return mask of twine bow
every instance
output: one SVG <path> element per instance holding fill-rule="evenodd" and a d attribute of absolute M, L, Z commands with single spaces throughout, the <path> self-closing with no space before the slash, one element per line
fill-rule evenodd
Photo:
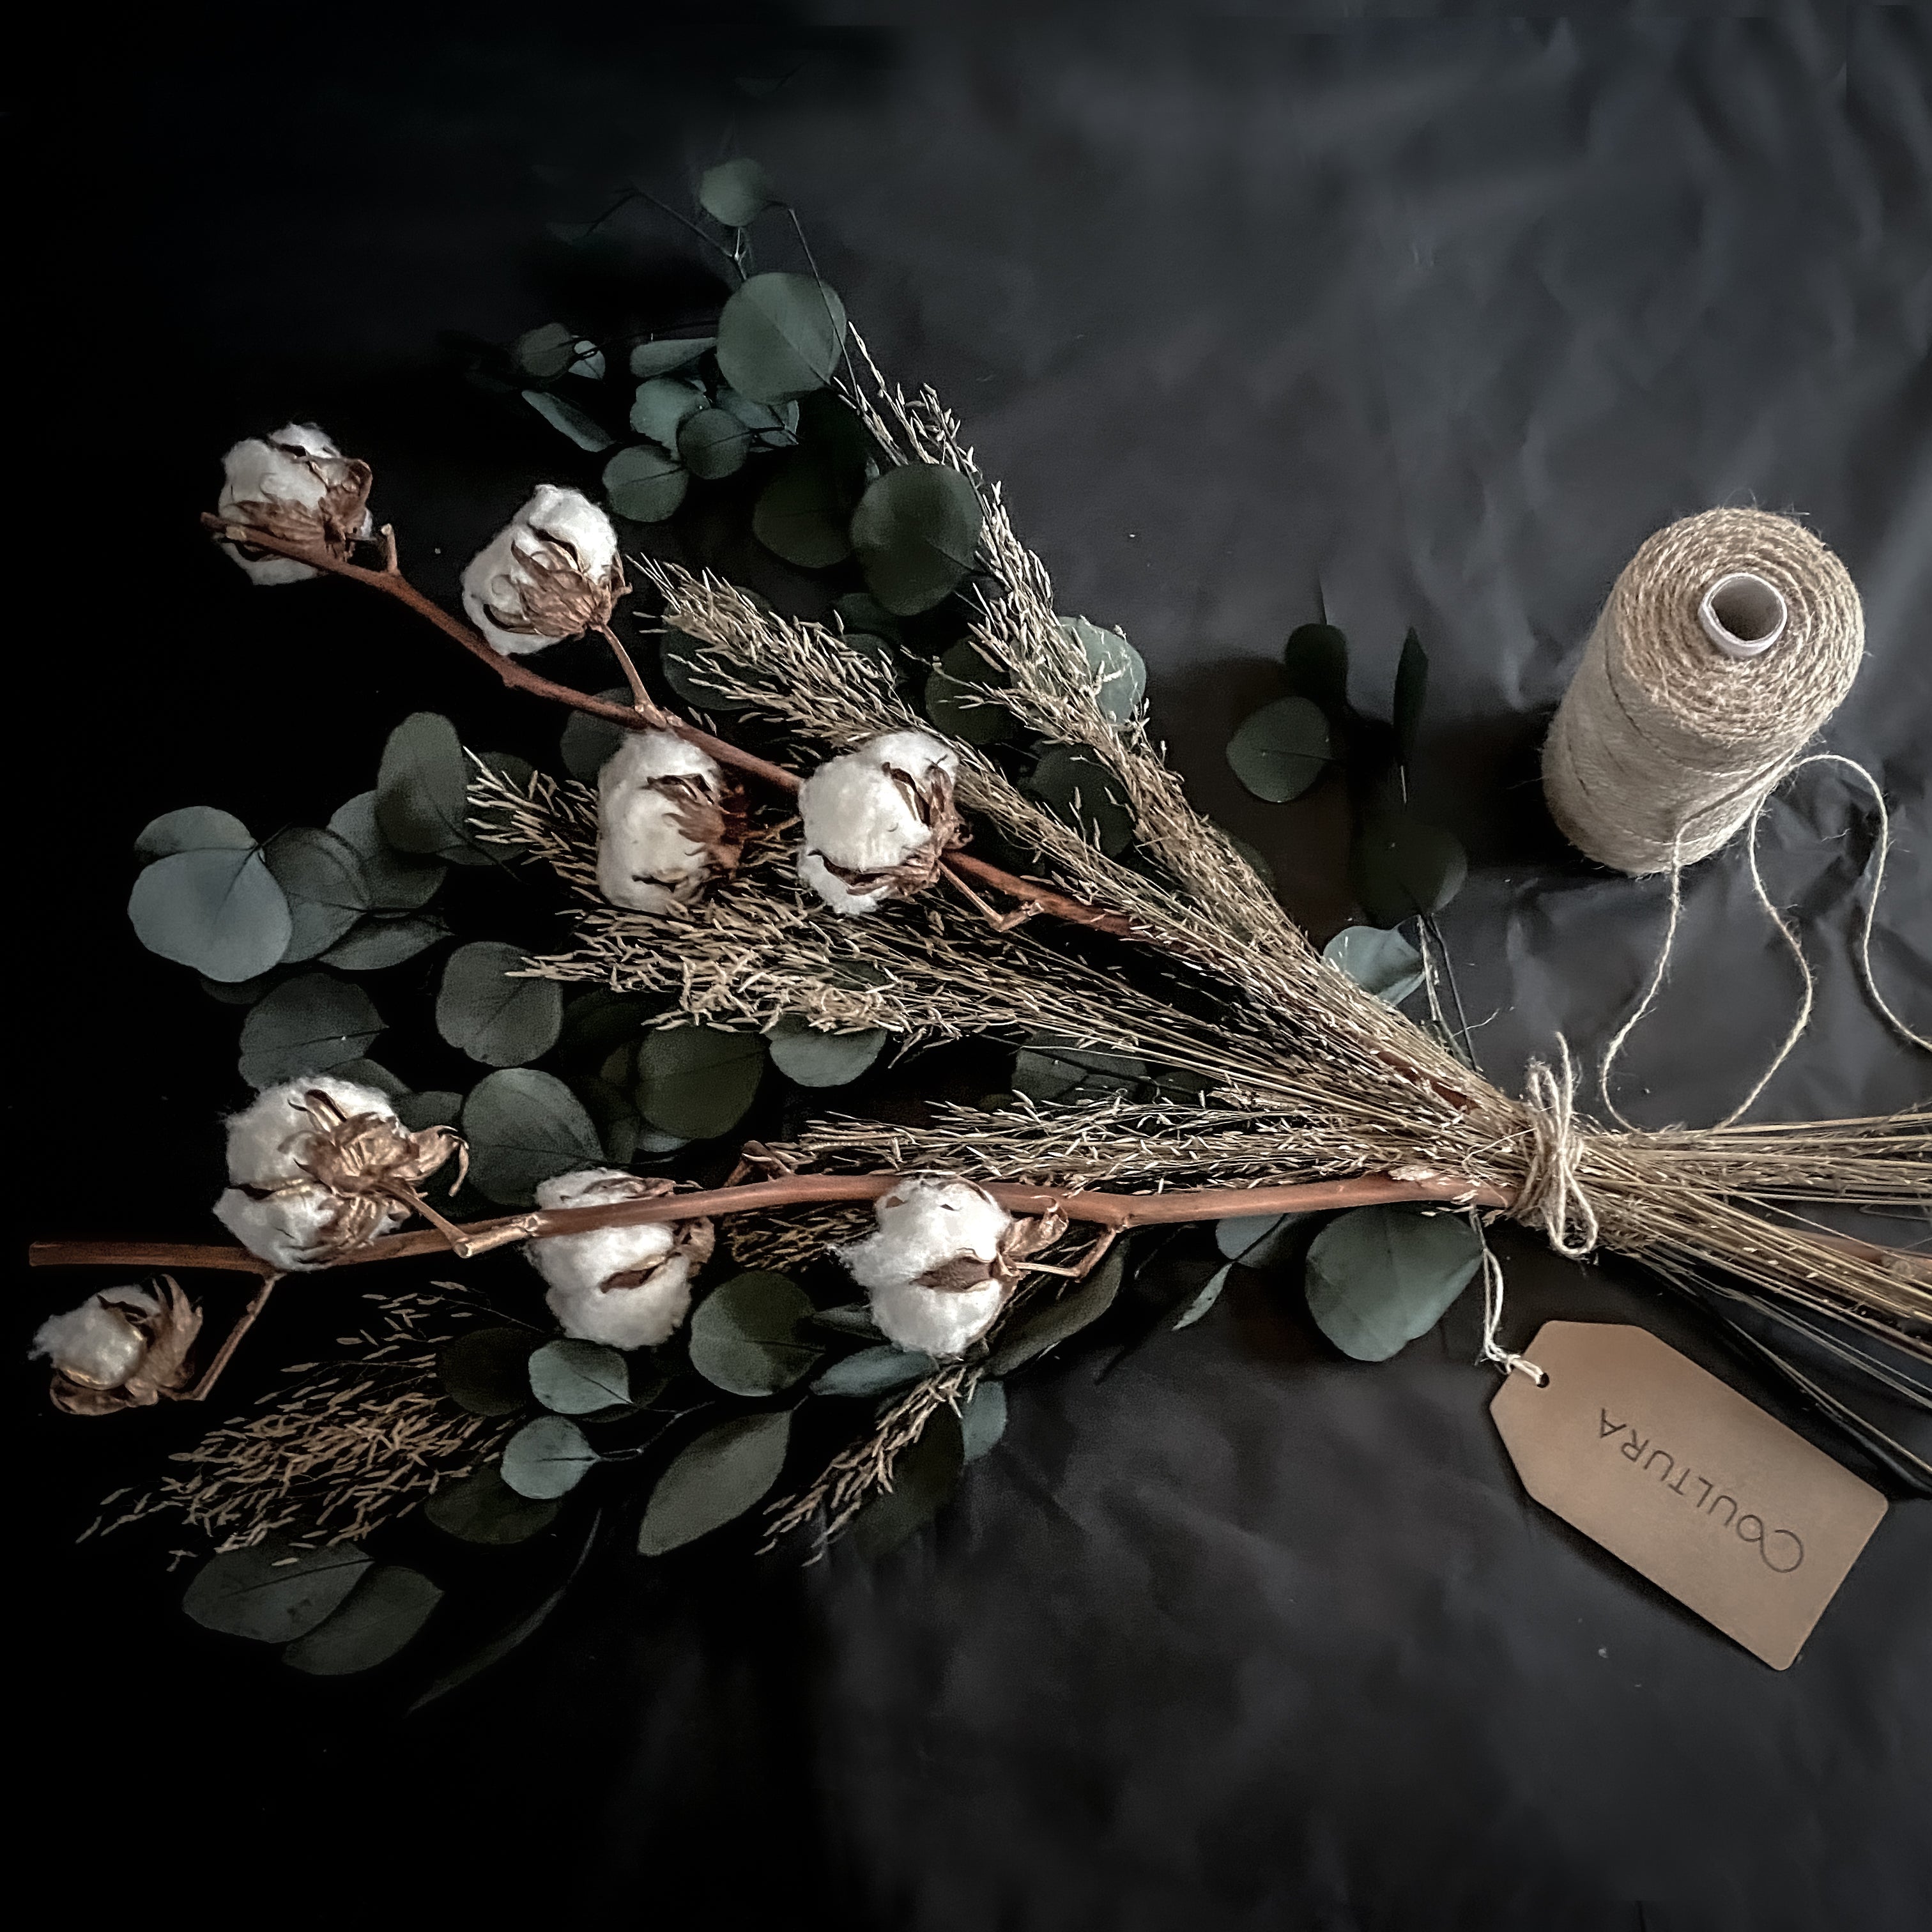
<path fill-rule="evenodd" d="M 1541 1226 L 1554 1251 L 1569 1259 L 1582 1260 L 1594 1249 L 1600 1236 L 1598 1216 L 1580 1179 L 1585 1143 L 1575 1118 L 1576 1069 L 1564 1038 L 1556 1036 L 1559 1059 L 1556 1071 L 1541 1060 L 1532 1060 L 1528 1067 L 1524 1103 L 1532 1142 L 1529 1162 L 1519 1191 L 1515 1218 Z"/>

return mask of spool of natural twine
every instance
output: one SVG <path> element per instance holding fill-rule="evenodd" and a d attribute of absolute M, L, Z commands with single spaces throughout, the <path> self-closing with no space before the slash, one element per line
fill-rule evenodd
<path fill-rule="evenodd" d="M 1633 875 L 1667 872 L 1715 852 L 1748 820 L 1847 694 L 1862 656 L 1863 620 L 1858 596 L 1844 565 L 1820 540 L 1790 518 L 1754 509 L 1709 510 L 1672 524 L 1648 538 L 1617 579 L 1545 741 L 1542 767 L 1546 796 L 1556 822 L 1576 847 L 1602 863 Z"/>

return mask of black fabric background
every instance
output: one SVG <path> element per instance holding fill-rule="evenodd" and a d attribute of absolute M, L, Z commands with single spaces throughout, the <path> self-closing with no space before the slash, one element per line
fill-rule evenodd
<path fill-rule="evenodd" d="M 259 826 L 317 817 L 369 781 L 383 734 L 405 710 L 446 706 L 482 741 L 544 752 L 554 729 L 344 586 L 264 593 L 207 551 L 191 523 L 228 441 L 315 416 L 378 475 L 421 576 L 447 592 L 456 568 L 540 475 L 559 473 L 559 446 L 438 372 L 444 329 L 502 340 L 553 316 L 626 305 L 658 327 L 694 321 L 722 292 L 667 224 L 640 230 L 622 290 L 587 286 L 542 223 L 581 212 L 532 164 L 629 170 L 680 200 L 694 170 L 732 151 L 764 158 L 883 364 L 958 411 L 1054 575 L 1063 608 L 1121 625 L 1146 653 L 1154 714 L 1196 796 L 1262 846 L 1315 930 L 1342 923 L 1330 803 L 1266 808 L 1244 798 L 1220 750 L 1317 598 L 1355 641 L 1358 699 L 1384 710 L 1404 628 L 1423 634 L 1436 679 L 1426 731 L 1430 797 L 1478 861 L 1445 924 L 1485 1068 L 1507 1084 L 1559 1029 L 1586 1054 L 1625 1010 L 1658 942 L 1659 883 L 1634 884 L 1583 865 L 1550 829 L 1534 782 L 1534 746 L 1610 580 L 1642 536 L 1675 516 L 1721 502 L 1796 508 L 1846 560 L 1864 594 L 1868 658 L 1826 741 L 1884 783 L 1898 836 L 1874 964 L 1922 1028 L 1932 1006 L 1932 40 L 1923 10 L 978 8 L 839 15 L 646 10 L 418 34 L 380 20 L 305 37 L 176 27 L 28 104 L 20 206 L 36 272 L 15 391 L 59 426 L 64 495 L 28 502 L 14 554 L 58 596 L 11 638 L 16 738 L 20 1238 L 80 1232 L 194 1237 L 218 1183 L 236 1016 L 147 959 L 124 922 L 133 832 L 155 811 L 205 800 Z M 312 1684 L 185 1624 L 158 1548 L 69 1546 L 94 1498 L 188 1438 L 177 1416 L 98 1424 L 49 1415 L 16 1371 L 16 1596 L 32 1610 L 15 1754 L 34 1786 L 27 1856 L 123 1913 L 190 1898 L 203 1923 L 770 1921 L 854 1927 L 1648 1928 L 1648 1932 L 1887 1931 L 1932 1920 L 1932 1538 L 1923 1504 L 1894 1508 L 1793 1670 L 1770 1672 L 1524 1499 L 1486 1417 L 1467 1307 L 1387 1365 L 1336 1358 L 1291 1298 L 1238 1288 L 1207 1322 L 1117 1361 L 1105 1340 L 1016 1384 L 1011 1432 L 936 1530 L 877 1569 L 695 1552 L 647 1569 L 613 1531 L 566 1607 L 499 1673 L 410 1720 L 400 1682 Z M 1845 943 L 1869 820 L 1834 778 L 1806 774 L 1767 819 L 1767 871 L 1802 915 L 1821 982 L 1810 1031 L 1757 1117 L 1823 1119 L 1925 1097 L 1928 1063 L 1891 1039 L 1858 986 Z M 1631 1109 L 1646 1121 L 1716 1118 L 1749 1085 L 1795 996 L 1789 963 L 1752 908 L 1735 849 L 1692 875 L 1683 950 L 1658 1016 L 1632 1044 Z M 1576 1269 L 1510 1240 L 1513 1337 L 1557 1312 L 1652 1326 L 1858 1466 L 1628 1269 Z M 279 1311 L 284 1340 L 237 1372 L 238 1400 L 341 1305 Z M 16 1280 L 16 1352 L 72 1282 Z"/>

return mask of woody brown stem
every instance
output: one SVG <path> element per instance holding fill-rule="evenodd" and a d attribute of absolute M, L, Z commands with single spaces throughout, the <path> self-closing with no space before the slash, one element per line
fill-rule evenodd
<path fill-rule="evenodd" d="M 244 1336 L 266 1304 L 279 1276 L 273 1273 L 265 1274 L 256 1293 L 231 1328 L 221 1346 L 193 1388 L 182 1399 L 194 1402 L 205 1400 L 213 1388 Z"/>

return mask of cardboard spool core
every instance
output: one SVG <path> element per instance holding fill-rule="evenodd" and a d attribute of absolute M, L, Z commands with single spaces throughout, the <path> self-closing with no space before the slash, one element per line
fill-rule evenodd
<path fill-rule="evenodd" d="M 1753 658 L 1771 649 L 1783 635 L 1789 618 L 1785 598 L 1775 586 L 1754 572 L 1740 572 L 1724 575 L 1709 586 L 1698 607 L 1698 620 L 1708 638 L 1720 651 L 1735 658 Z"/>

